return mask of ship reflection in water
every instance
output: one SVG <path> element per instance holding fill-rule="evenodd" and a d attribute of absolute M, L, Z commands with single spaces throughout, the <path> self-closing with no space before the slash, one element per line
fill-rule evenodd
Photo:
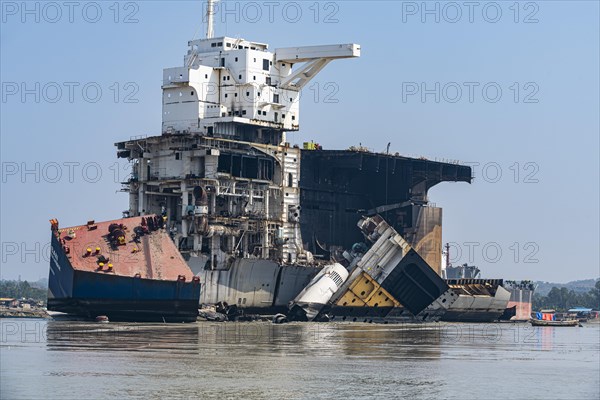
<path fill-rule="evenodd" d="M 471 324 L 381 325 L 333 323 L 326 324 L 308 323 L 276 325 L 269 323 L 247 323 L 141 324 L 119 323 L 101 324 L 67 321 L 4 319 L 1 323 L 1 398 L 38 398 L 50 395 L 54 398 L 250 398 L 336 398 L 348 396 L 365 398 L 386 397 L 412 397 L 420 399 L 464 398 L 466 392 L 470 398 L 530 398 L 533 392 L 536 398 L 598 398 L 600 369 L 598 362 L 600 324 L 589 324 L 576 329 L 535 328 L 525 324 Z M 577 385 L 571 384 L 568 377 L 579 376 Z M 553 385 L 539 385 L 540 378 Z"/>

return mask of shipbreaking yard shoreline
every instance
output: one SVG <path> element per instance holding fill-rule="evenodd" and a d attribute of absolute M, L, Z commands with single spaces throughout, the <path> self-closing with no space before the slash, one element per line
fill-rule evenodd
<path fill-rule="evenodd" d="M 314 141 L 295 144 L 288 140 L 288 133 L 300 130 L 300 93 L 329 62 L 361 57 L 361 44 L 351 43 L 270 48 L 268 44 L 227 36 L 214 36 L 212 4 L 209 0 L 205 12 L 207 26 L 206 37 L 188 41 L 182 64 L 163 69 L 161 128 L 115 142 L 117 159 L 128 160 L 130 174 L 118 182 L 130 201 L 121 218 L 97 222 L 94 218 L 66 227 L 51 218 L 51 252 L 48 285 L 48 310 L 113 321 L 195 322 L 199 305 L 210 304 L 221 314 L 206 319 L 252 319 L 254 314 L 282 313 L 273 317 L 273 322 L 334 320 L 381 323 L 435 321 L 487 322 L 502 319 L 530 319 L 530 301 L 514 294 L 527 290 L 524 286 L 505 288 L 502 279 L 480 279 L 476 276 L 448 276 L 442 262 L 442 209 L 429 200 L 429 189 L 445 182 L 473 183 L 472 166 L 405 156 L 393 151 L 374 152 L 351 141 L 340 148 L 326 149 Z M 446 253 L 448 274 L 452 266 Z"/>

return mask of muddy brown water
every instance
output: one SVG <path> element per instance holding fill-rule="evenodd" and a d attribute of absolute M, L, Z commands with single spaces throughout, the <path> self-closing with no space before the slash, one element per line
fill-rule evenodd
<path fill-rule="evenodd" d="M 528 324 L 455 324 L 387 325 L 344 323 L 305 323 L 278 325 L 263 322 L 241 323 L 149 324 L 113 323 L 107 324 L 14 318 L 0 320 L 0 398 L 5 399 L 88 399 L 121 398 L 159 399 L 166 398 L 240 398 L 251 399 L 274 398 L 298 399 L 339 398 L 486 399 L 596 399 L 600 397 L 600 324 L 587 324 L 579 328 L 532 327 Z"/>

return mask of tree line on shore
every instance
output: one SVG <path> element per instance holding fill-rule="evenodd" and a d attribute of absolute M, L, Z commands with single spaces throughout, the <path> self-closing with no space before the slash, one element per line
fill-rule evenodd
<path fill-rule="evenodd" d="M 597 280 L 594 287 L 587 292 L 581 293 L 569 289 L 565 287 L 560 288 L 554 287 L 545 296 L 537 294 L 534 294 L 532 306 L 533 310 L 548 309 L 554 309 L 557 311 L 564 312 L 571 308 L 578 307 L 592 308 L 592 309 L 596 310 L 600 309 L 600 280 Z"/>
<path fill-rule="evenodd" d="M 28 281 L 20 281 L 2 280 L 0 283 L 0 298 L 15 298 L 19 299 L 22 298 L 33 299 L 37 301 L 47 301 L 47 289 L 33 286 Z"/>

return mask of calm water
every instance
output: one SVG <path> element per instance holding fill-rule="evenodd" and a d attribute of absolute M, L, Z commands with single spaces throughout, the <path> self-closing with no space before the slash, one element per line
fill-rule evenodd
<path fill-rule="evenodd" d="M 435 324 L 416 327 L 404 325 L 331 324 L 205 323 L 172 325 L 111 323 L 105 324 L 59 321 L 5 319 L 0 321 L 2 335 L 0 339 L 1 399 L 57 398 L 61 399 L 138 398 L 287 398 L 341 398 L 486 399 L 598 399 L 600 390 L 600 324 L 590 324 L 580 328 L 533 328 L 526 324 Z"/>

